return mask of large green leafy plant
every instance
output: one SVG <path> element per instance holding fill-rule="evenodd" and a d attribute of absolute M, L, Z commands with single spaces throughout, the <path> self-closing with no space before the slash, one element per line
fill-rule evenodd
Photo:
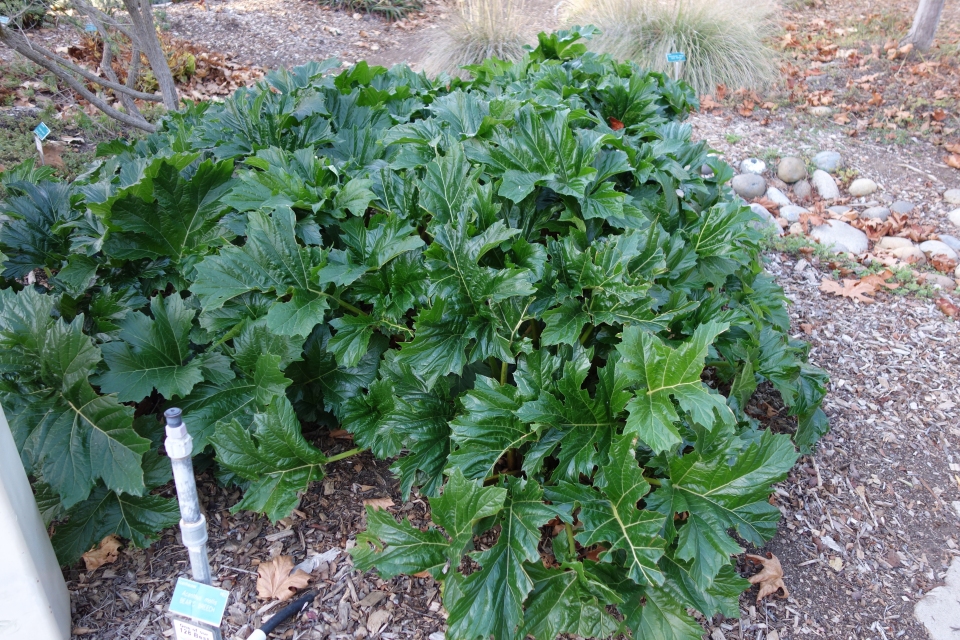
<path fill-rule="evenodd" d="M 806 346 L 789 338 L 784 295 L 760 264 L 761 223 L 725 186 L 732 172 L 680 123 L 696 101 L 688 87 L 584 50 L 578 31 L 540 37 L 540 46 L 515 65 L 493 60 L 471 69 L 473 80 L 429 79 L 400 66 L 389 71 L 360 64 L 335 76 L 319 63 L 280 72 L 218 104 L 200 104 L 166 118 L 159 132 L 136 144 L 114 143 L 102 149 L 103 159 L 72 185 L 52 183 L 23 170 L 9 181 L 0 238 L 7 289 L 0 291 L 0 396 L 45 514 L 58 521 L 53 540 L 63 562 L 72 561 L 105 533 L 117 532 L 141 545 L 176 520 L 176 505 L 153 490 L 168 481 L 157 417 L 166 406 L 181 406 L 198 451 L 213 452 L 219 478 L 246 490 L 236 507 L 283 518 L 332 460 L 366 449 L 391 460 L 403 493 L 428 496 L 433 525 L 422 531 L 384 511 L 368 511 L 368 530 L 358 537 L 353 560 L 386 576 L 427 572 L 442 583 L 450 636 L 458 639 L 612 635 L 627 630 L 643 638 L 698 638 L 701 630 L 687 610 L 736 615 L 738 595 L 748 586 L 731 563 L 742 542 L 759 545 L 774 534 L 779 511 L 767 501 L 772 487 L 825 430 L 823 373 L 805 363 Z M 792 435 L 772 433 L 746 411 L 759 384 L 778 391 L 798 426 Z M 339 426 L 351 431 L 359 448 L 329 458 L 304 436 L 303 426 Z"/>

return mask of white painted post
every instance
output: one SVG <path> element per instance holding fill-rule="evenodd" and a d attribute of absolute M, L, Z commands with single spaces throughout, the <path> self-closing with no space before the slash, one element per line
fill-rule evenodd
<path fill-rule="evenodd" d="M 0 547 L 3 551 L 3 561 L 0 565 L 0 637 L 4 640 L 68 640 L 71 636 L 70 600 L 66 586 L 7 421 L 0 407 Z"/>

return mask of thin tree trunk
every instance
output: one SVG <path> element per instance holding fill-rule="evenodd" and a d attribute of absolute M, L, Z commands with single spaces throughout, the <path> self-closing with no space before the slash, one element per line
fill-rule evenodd
<path fill-rule="evenodd" d="M 946 0 L 921 0 L 916 12 L 911 30 L 900 45 L 913 44 L 918 51 L 926 51 L 931 47 L 942 13 Z"/>
<path fill-rule="evenodd" d="M 130 15 L 134 27 L 133 31 L 137 33 L 142 50 L 148 61 L 160 88 L 164 104 L 169 110 L 176 111 L 179 107 L 179 101 L 175 83 L 168 62 L 156 33 L 156 29 L 153 19 L 151 0 L 123 0 L 125 7 Z"/>

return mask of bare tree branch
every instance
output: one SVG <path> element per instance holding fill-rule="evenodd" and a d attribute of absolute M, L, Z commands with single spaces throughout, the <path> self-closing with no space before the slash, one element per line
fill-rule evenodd
<path fill-rule="evenodd" d="M 0 26 L 0 40 L 28 59 L 46 69 L 68 84 L 75 91 L 108 116 L 130 126 L 150 132 L 156 131 L 156 126 L 145 120 L 139 113 L 135 115 L 124 113 L 112 107 L 104 100 L 89 90 L 79 81 L 62 67 L 40 54 L 38 49 L 28 46 L 24 47 L 9 45 L 12 38 L 16 44 L 16 38 L 27 40 L 22 36 L 5 27 Z M 106 81 L 95 76 L 95 82 L 105 86 Z M 128 92 L 128 88 L 122 85 L 116 85 Z"/>
<path fill-rule="evenodd" d="M 179 107 L 179 100 L 175 83 L 172 76 L 167 59 L 156 33 L 156 29 L 153 19 L 151 0 L 123 0 L 124 5 L 130 15 L 134 28 L 140 37 L 141 48 L 148 61 L 158 83 L 164 104 L 169 109 L 175 112 Z"/>
<path fill-rule="evenodd" d="M 47 59 L 51 64 L 63 67 L 77 74 L 90 81 L 115 91 L 125 92 L 133 98 L 156 102 L 160 102 L 164 100 L 163 96 L 134 90 L 124 85 L 103 78 L 59 56 L 41 45 L 32 42 L 14 29 L 0 26 L 0 41 L 24 56 L 51 70 L 48 65 L 37 62 L 37 58 Z"/>

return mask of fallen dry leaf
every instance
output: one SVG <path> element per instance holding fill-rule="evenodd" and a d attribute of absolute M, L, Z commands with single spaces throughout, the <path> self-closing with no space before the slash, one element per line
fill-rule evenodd
<path fill-rule="evenodd" d="M 944 157 L 944 162 L 949 166 L 956 169 L 960 169 L 960 154 L 952 154 Z"/>
<path fill-rule="evenodd" d="M 960 143 L 948 143 L 944 144 L 944 148 L 949 152 L 955 154 L 960 154 Z"/>
<path fill-rule="evenodd" d="M 377 510 L 381 509 L 385 510 L 395 505 L 390 497 L 382 497 L 380 498 L 367 498 L 362 501 L 364 506 L 373 508 L 373 510 Z"/>
<path fill-rule="evenodd" d="M 874 287 L 874 289 L 878 290 L 882 287 L 893 290 L 898 288 L 900 285 L 896 282 L 886 282 L 895 275 L 888 269 L 886 269 L 878 274 L 870 274 L 860 279 L 861 283 L 867 283 Z"/>
<path fill-rule="evenodd" d="M 388 622 L 390 618 L 390 614 L 387 610 L 379 609 L 370 614 L 367 620 L 366 627 L 368 632 L 372 635 L 377 634 Z"/>
<path fill-rule="evenodd" d="M 960 314 L 960 308 L 945 298 L 938 298 L 935 302 L 936 306 L 948 317 L 955 318 Z"/>
<path fill-rule="evenodd" d="M 875 293 L 876 289 L 872 284 L 863 282 L 859 280 L 848 279 L 844 279 L 842 285 L 836 281 L 825 278 L 821 281 L 820 290 L 837 296 L 850 298 L 869 305 L 875 301 L 871 298 L 866 295 Z"/>
<path fill-rule="evenodd" d="M 939 272 L 949 274 L 954 272 L 958 266 L 958 262 L 942 254 L 940 255 L 934 255 L 931 259 L 932 266 Z"/>
<path fill-rule="evenodd" d="M 625 126 L 623 122 L 614 117 L 610 116 L 608 119 L 611 129 L 615 131 L 621 130 L 625 128 Z"/>
<path fill-rule="evenodd" d="M 354 437 L 352 433 L 343 429 L 336 429 L 329 432 L 330 438 L 349 440 L 353 440 Z"/>
<path fill-rule="evenodd" d="M 291 575 L 294 565 L 291 557 L 282 555 L 262 563 L 258 566 L 257 595 L 261 599 L 267 600 L 275 598 L 281 601 L 287 600 L 293 597 L 297 590 L 307 586 L 311 576 L 301 570 L 297 570 Z"/>
<path fill-rule="evenodd" d="M 844 564 L 842 559 L 838 556 L 832 556 L 828 563 L 829 565 L 834 571 L 839 572 L 843 569 Z"/>
<path fill-rule="evenodd" d="M 93 571 L 105 564 L 109 564 L 115 562 L 118 558 L 118 552 L 122 544 L 119 538 L 115 535 L 111 534 L 103 538 L 96 549 L 86 552 L 82 556 L 87 571 Z"/>
<path fill-rule="evenodd" d="M 783 570 L 779 560 L 773 553 L 768 552 L 766 557 L 749 554 L 746 554 L 746 560 L 763 566 L 760 572 L 748 578 L 750 584 L 759 584 L 760 588 L 757 597 L 757 602 L 769 595 L 775 594 L 781 589 L 783 593 L 782 598 L 789 598 L 789 593 L 783 581 Z"/>

